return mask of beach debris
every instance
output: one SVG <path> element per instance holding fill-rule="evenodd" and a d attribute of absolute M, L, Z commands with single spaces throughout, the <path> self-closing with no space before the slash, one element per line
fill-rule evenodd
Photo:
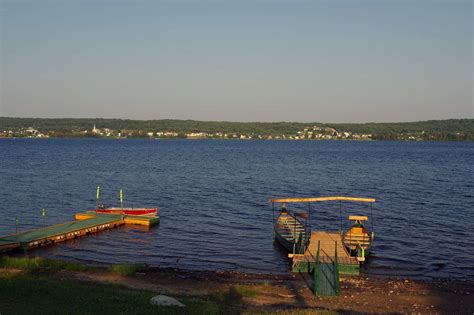
<path fill-rule="evenodd" d="M 170 306 L 185 307 L 185 305 L 176 299 L 169 296 L 163 295 L 158 295 L 151 298 L 150 303 L 153 305 L 166 306 Z"/>

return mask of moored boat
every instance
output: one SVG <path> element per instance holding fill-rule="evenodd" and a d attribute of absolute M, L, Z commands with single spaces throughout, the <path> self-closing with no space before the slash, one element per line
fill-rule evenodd
<path fill-rule="evenodd" d="M 364 262 L 366 255 L 370 249 L 372 245 L 373 237 L 373 231 L 371 234 L 369 231 L 362 223 L 362 221 L 367 221 L 369 217 L 365 216 L 354 216 L 353 215 L 349 216 L 349 221 L 354 221 L 354 223 L 347 231 L 344 235 L 343 240 L 345 245 L 350 252 L 353 256 L 357 257 L 359 262 Z"/>
<path fill-rule="evenodd" d="M 292 214 L 288 212 L 284 206 L 283 206 L 281 211 L 277 219 L 276 219 L 274 228 L 275 230 L 275 237 L 280 244 L 284 247 L 290 252 L 294 254 L 302 254 L 306 250 L 307 242 L 308 244 L 307 237 L 306 224 L 302 222 L 297 216 L 305 218 L 304 214 L 297 214 L 299 213 Z"/>
<path fill-rule="evenodd" d="M 102 203 L 100 201 L 100 188 L 101 187 L 97 186 L 96 195 L 96 207 L 94 210 L 96 213 L 109 214 L 127 215 L 140 216 L 155 217 L 157 216 L 158 208 L 146 208 L 142 207 L 138 208 L 128 207 L 123 207 L 123 192 L 121 188 L 119 192 L 120 207 L 107 207 Z"/>
<path fill-rule="evenodd" d="M 323 241 L 321 245 L 326 256 L 332 250 L 328 247 L 338 247 L 339 255 L 350 257 L 358 264 L 363 263 L 369 253 L 374 239 L 374 233 L 373 220 L 369 220 L 372 226 L 370 230 L 361 223 L 368 220 L 369 216 L 350 215 L 349 220 L 355 222 L 343 233 L 342 201 L 369 203 L 371 216 L 373 219 L 372 210 L 372 205 L 376 200 L 373 198 L 366 198 L 335 196 L 328 197 L 293 198 L 271 199 L 273 211 L 273 217 L 275 229 L 275 237 L 290 253 L 289 257 L 293 258 L 299 254 L 304 254 L 314 260 L 319 240 Z M 341 226 L 339 232 L 327 231 L 312 231 L 310 222 L 311 220 L 311 203 L 322 202 L 328 201 L 339 201 L 340 222 Z M 286 209 L 286 203 L 308 203 L 308 212 L 295 212 L 289 213 Z M 275 203 L 280 203 L 282 207 L 278 217 L 275 220 Z M 309 249 L 309 252 L 305 253 L 305 249 Z M 304 223 L 300 220 L 304 218 Z"/>

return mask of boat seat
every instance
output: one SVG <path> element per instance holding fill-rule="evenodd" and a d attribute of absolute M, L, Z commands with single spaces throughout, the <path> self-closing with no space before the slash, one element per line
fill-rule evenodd
<path fill-rule="evenodd" d="M 284 225 L 280 225 L 279 223 L 278 227 L 283 230 L 299 231 L 303 231 L 306 229 L 303 227 L 299 227 L 297 226 L 296 228 L 292 226 Z"/>
<path fill-rule="evenodd" d="M 352 249 L 357 247 L 357 244 L 361 246 L 366 247 L 371 244 L 371 238 L 369 234 L 365 233 L 347 233 L 344 237 L 344 243 Z"/>
<path fill-rule="evenodd" d="M 346 242 L 370 242 L 371 240 L 370 236 L 366 235 L 346 235 L 344 239 L 345 239 Z"/>
<path fill-rule="evenodd" d="M 285 238 L 292 238 L 293 240 L 294 236 L 292 233 L 280 233 L 281 236 Z M 301 234 L 297 234 L 298 239 L 299 237 L 299 235 Z M 304 234 L 303 235 L 304 237 Z"/>

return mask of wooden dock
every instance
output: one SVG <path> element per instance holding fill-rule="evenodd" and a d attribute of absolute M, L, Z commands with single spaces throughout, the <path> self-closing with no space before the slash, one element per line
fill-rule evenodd
<path fill-rule="evenodd" d="M 0 238 L 0 252 L 3 252 L 20 248 L 25 250 L 41 246 L 57 243 L 64 241 L 110 229 L 126 224 L 136 224 L 143 225 L 148 227 L 159 223 L 159 217 L 144 217 L 123 215 L 107 214 L 97 214 L 93 212 L 82 214 L 76 214 L 76 221 L 50 226 L 1 237 Z"/>
<path fill-rule="evenodd" d="M 79 221 L 83 220 L 87 220 L 99 216 L 116 216 L 121 217 L 125 224 L 130 225 L 139 225 L 149 227 L 153 226 L 159 223 L 160 220 L 158 216 L 145 216 L 123 215 L 125 216 L 110 214 L 98 214 L 92 211 L 81 213 L 75 214 L 75 219 Z"/>
<path fill-rule="evenodd" d="M 309 245 L 304 254 L 300 254 L 292 255 L 292 268 L 293 272 L 306 272 L 314 268 L 316 260 L 318 243 L 319 242 L 320 246 L 319 259 L 320 263 L 333 263 L 335 259 L 335 248 L 337 243 L 337 260 L 339 267 L 339 272 L 342 274 L 346 274 L 355 275 L 359 274 L 359 263 L 356 258 L 350 256 L 342 241 L 342 236 L 340 232 L 314 231 L 311 234 Z"/>

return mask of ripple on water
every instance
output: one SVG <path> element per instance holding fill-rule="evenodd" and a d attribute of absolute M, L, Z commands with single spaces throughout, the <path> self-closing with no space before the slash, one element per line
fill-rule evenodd
<path fill-rule="evenodd" d="M 272 197 L 339 195 L 368 196 L 378 199 L 374 206 L 375 240 L 373 255 L 364 267 L 366 273 L 421 277 L 473 277 L 474 252 L 468 250 L 474 241 L 471 231 L 474 224 L 472 189 L 474 185 L 474 143 L 351 142 L 221 141 L 153 141 L 135 140 L 117 141 L 88 139 L 72 140 L 62 139 L 50 140 L 0 139 L 0 177 L 2 182 L 0 211 L 5 219 L 0 222 L 0 235 L 14 232 L 15 217 L 19 217 L 21 230 L 42 227 L 40 208 L 47 208 L 46 225 L 71 220 L 74 212 L 94 207 L 95 186 L 103 187 L 102 197 L 105 204 L 116 205 L 118 198 L 117 190 L 123 188 L 126 205 L 160 207 L 161 225 L 149 231 L 127 227 L 122 227 L 98 235 L 32 251 L 28 254 L 98 263 L 146 262 L 150 265 L 198 269 L 235 269 L 257 272 L 286 273 L 289 267 L 286 252 L 273 241 L 272 214 L 268 199 Z M 316 204 L 312 208 L 313 228 L 337 230 L 341 227 L 338 204 Z M 370 214 L 370 209 L 361 205 L 344 204 L 343 225 L 347 227 L 346 217 L 350 214 Z"/>

